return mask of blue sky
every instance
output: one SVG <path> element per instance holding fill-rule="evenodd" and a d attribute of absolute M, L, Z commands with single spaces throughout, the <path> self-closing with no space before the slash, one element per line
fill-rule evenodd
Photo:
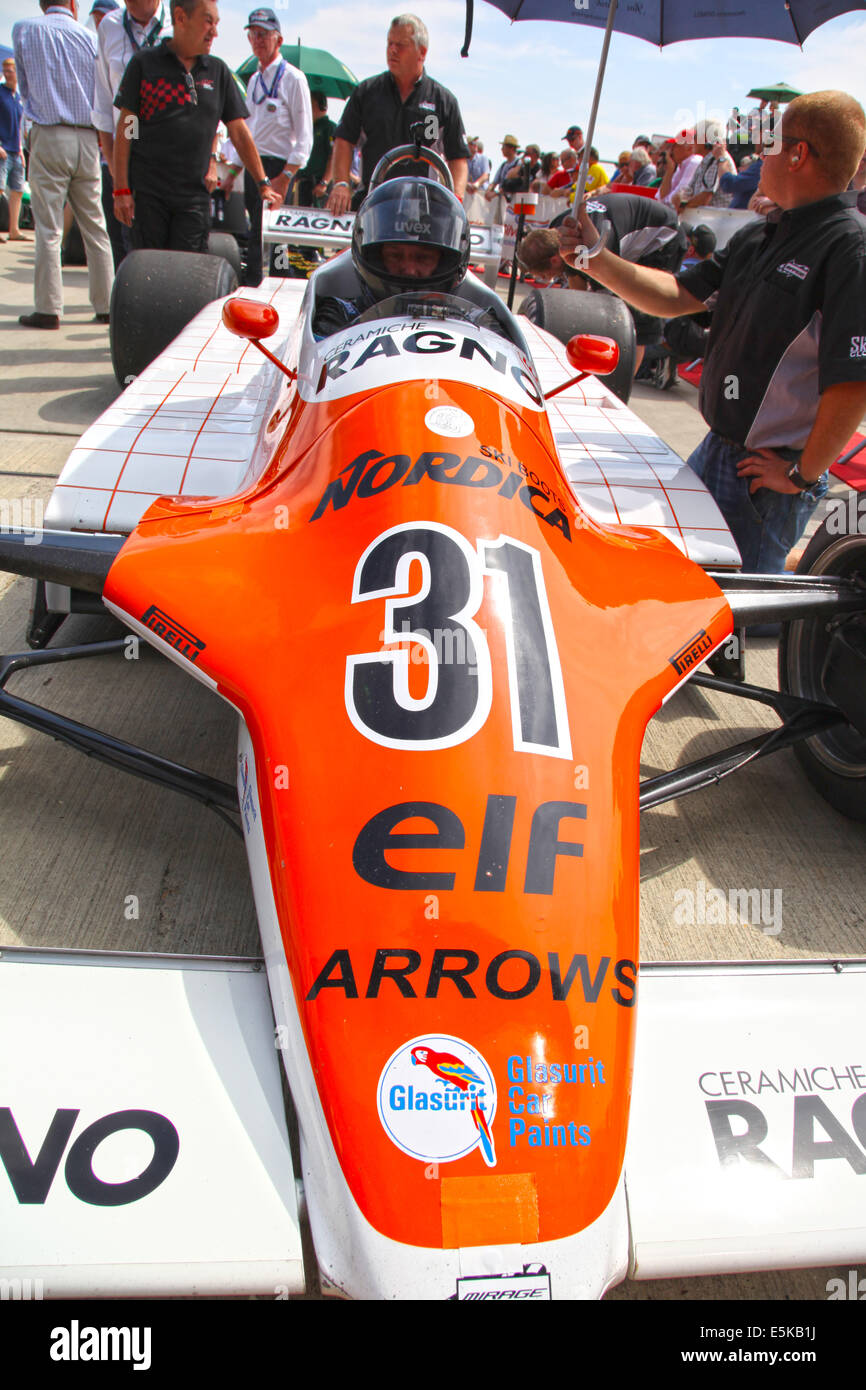
<path fill-rule="evenodd" d="M 727 114 L 734 104 L 748 110 L 747 91 L 753 86 L 781 80 L 802 91 L 839 87 L 866 103 L 866 16 L 858 13 L 834 19 L 808 37 L 801 52 L 795 45 L 744 39 L 671 44 L 662 51 L 642 41 L 614 33 L 595 139 L 603 158 L 612 159 L 640 133 L 671 133 L 703 114 Z M 561 149 L 563 131 L 574 122 L 586 128 L 603 31 L 555 23 L 512 23 L 491 5 L 476 2 L 474 32 L 469 58 L 459 58 L 465 24 L 463 0 L 416 0 L 431 37 L 428 72 L 453 90 L 460 103 L 468 133 L 480 135 L 493 158 L 504 133 L 514 133 L 522 144 L 533 140 L 544 149 Z M 332 50 L 361 78 L 384 69 L 385 34 L 397 5 L 366 4 L 362 15 L 356 0 L 272 0 L 287 39 Z M 220 3 L 220 33 L 214 50 L 234 67 L 250 53 L 243 27 L 253 3 Z M 9 44 L 12 24 L 26 13 L 39 14 L 36 0 L 0 0 L 0 41 Z M 338 115 L 342 104 L 331 101 L 332 114 Z"/>

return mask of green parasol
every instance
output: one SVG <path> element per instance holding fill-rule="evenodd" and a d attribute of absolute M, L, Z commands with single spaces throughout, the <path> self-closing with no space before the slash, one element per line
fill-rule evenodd
<path fill-rule="evenodd" d="M 358 84 L 358 80 L 348 67 L 327 51 L 302 45 L 299 37 L 297 44 L 282 44 L 280 53 L 288 62 L 303 72 L 307 78 L 310 89 L 338 99 L 347 99 Z M 237 76 L 245 82 L 252 76 L 258 65 L 256 57 L 251 56 L 237 70 Z"/>
<path fill-rule="evenodd" d="M 781 81 L 770 86 L 753 89 L 747 94 L 748 98 L 752 98 L 769 102 L 776 102 L 780 104 L 786 104 L 802 94 Z"/>

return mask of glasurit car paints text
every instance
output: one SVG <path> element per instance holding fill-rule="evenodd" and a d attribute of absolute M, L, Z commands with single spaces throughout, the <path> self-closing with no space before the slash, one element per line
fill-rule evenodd
<path fill-rule="evenodd" d="M 151 1366 L 151 1327 L 82 1326 L 77 1319 L 72 1319 L 68 1326 L 56 1326 L 51 1332 L 50 1358 L 55 1361 L 117 1361 L 132 1362 L 134 1370 L 149 1370 Z"/>

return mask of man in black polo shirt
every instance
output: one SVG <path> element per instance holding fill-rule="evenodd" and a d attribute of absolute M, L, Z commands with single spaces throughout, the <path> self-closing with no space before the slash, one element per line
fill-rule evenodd
<path fill-rule="evenodd" d="M 210 217 L 210 195 L 205 183 L 218 123 L 222 120 L 242 161 L 259 186 L 264 201 L 274 206 L 282 201 L 266 177 L 246 123 L 247 106 L 227 65 L 209 53 L 217 31 L 219 15 L 215 0 L 174 0 L 172 6 L 173 36 L 154 48 L 136 51 L 127 67 L 113 104 L 120 109 L 115 140 L 115 213 L 120 221 L 131 227 L 132 247 L 206 252 Z"/>
<path fill-rule="evenodd" d="M 390 149 L 412 142 L 411 127 L 420 121 L 424 129 L 424 144 L 443 156 L 450 168 L 456 196 L 462 200 L 467 182 L 469 150 L 458 105 L 452 93 L 430 78 L 423 68 L 429 42 L 426 27 L 415 15 L 398 15 L 389 29 L 386 52 L 388 71 L 360 83 L 349 99 L 341 117 L 334 142 L 332 189 L 327 206 L 337 216 L 348 210 L 351 194 L 349 179 L 353 151 L 363 133 L 365 141 L 362 151 L 362 185 L 354 199 L 356 208 L 362 202 L 377 163 Z M 429 165 L 416 161 L 405 161 L 393 169 L 393 176 L 408 174 L 429 174 Z"/>
<path fill-rule="evenodd" d="M 677 276 L 628 264 L 605 250 L 588 262 L 587 273 L 645 312 L 668 318 L 702 312 L 705 301 L 718 291 L 700 390 L 700 409 L 711 431 L 688 461 L 715 497 L 740 549 L 744 571 L 778 573 L 827 485 L 825 474 L 866 413 L 866 221 L 844 191 L 866 146 L 866 116 L 856 100 L 842 92 L 820 92 L 794 99 L 785 110 L 781 138 L 765 153 L 760 188 L 781 211 L 741 230 L 722 251 Z M 579 226 L 562 239 L 565 258 L 581 243 L 592 247 L 599 234 L 582 209 Z"/>

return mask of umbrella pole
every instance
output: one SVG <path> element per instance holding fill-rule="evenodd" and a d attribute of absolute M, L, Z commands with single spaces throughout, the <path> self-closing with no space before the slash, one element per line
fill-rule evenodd
<path fill-rule="evenodd" d="M 579 206 L 585 190 L 590 148 L 593 142 L 596 119 L 606 68 L 608 54 L 618 0 L 610 0 L 609 8 L 590 116 L 580 163 L 575 194 L 575 207 Z"/>

